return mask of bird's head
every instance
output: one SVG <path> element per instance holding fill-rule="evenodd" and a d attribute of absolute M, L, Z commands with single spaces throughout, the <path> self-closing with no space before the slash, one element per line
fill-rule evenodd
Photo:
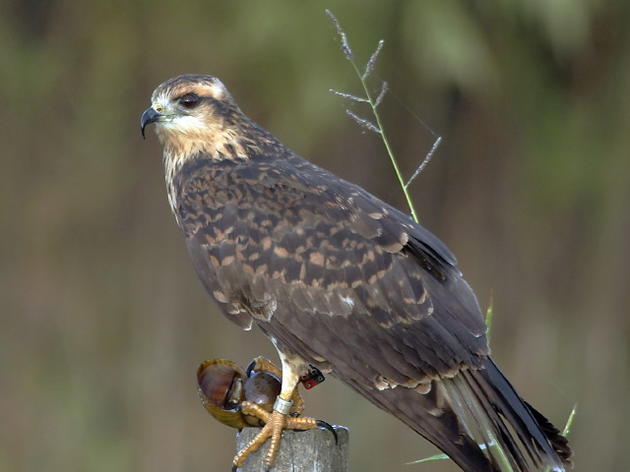
<path fill-rule="evenodd" d="M 240 121 L 245 119 L 229 92 L 220 80 L 210 75 L 183 75 L 168 80 L 159 85 L 154 91 L 151 98 L 151 106 L 142 113 L 140 125 L 143 138 L 148 124 L 155 124 L 156 133 L 164 146 L 166 155 L 182 157 L 204 151 L 213 155 L 227 144 L 232 142 L 238 131 Z"/>

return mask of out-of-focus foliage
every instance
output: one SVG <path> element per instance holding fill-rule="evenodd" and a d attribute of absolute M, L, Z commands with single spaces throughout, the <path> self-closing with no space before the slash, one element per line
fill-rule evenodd
<path fill-rule="evenodd" d="M 196 400 L 195 367 L 204 358 L 223 357 L 245 364 L 258 353 L 274 358 L 274 351 L 260 333 L 244 333 L 219 316 L 195 278 L 165 199 L 159 146 L 153 136 L 142 142 L 137 121 L 155 84 L 183 72 L 208 72 L 222 77 L 245 111 L 305 157 L 404 207 L 381 143 L 347 119 L 339 98 L 328 93 L 329 88 L 359 92 L 323 10 L 329 6 L 344 24 L 357 55 L 366 59 L 380 38 L 386 41 L 376 73 L 389 81 L 392 93 L 383 105 L 385 126 L 408 174 L 422 158 L 434 140 L 409 109 L 445 138 L 442 147 L 412 189 L 421 220 L 452 248 L 483 306 L 494 293 L 493 350 L 496 359 L 524 396 L 560 426 L 577 400 L 581 406 L 571 433 L 579 470 L 617 471 L 630 469 L 627 451 L 630 379 L 629 255 L 630 221 L 630 3 L 600 0 L 470 1 L 356 1 L 331 3 L 287 1 L 117 1 L 11 0 L 0 5 L 0 128 L 2 132 L 1 219 L 0 418 L 0 471 L 194 471 L 227 469 L 232 451 L 232 432 L 211 419 Z M 430 445 L 332 379 L 306 395 L 308 413 L 352 427 L 352 470 L 455 470 L 449 462 L 407 466 L 402 463 L 436 453 Z"/>

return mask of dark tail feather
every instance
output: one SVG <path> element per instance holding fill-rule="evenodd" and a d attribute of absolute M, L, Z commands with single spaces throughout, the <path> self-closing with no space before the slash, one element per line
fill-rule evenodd
<path fill-rule="evenodd" d="M 412 389 L 400 387 L 381 391 L 365 387 L 361 384 L 350 381 L 352 387 L 379 407 L 398 418 L 443 451 L 466 472 L 502 472 L 493 466 L 477 443 L 462 429 L 462 425 L 453 410 L 444 401 L 444 397 L 437 392 L 437 387 L 434 382 L 432 390 L 426 394 L 421 394 Z"/>
<path fill-rule="evenodd" d="M 440 386 L 449 404 L 460 419 L 468 433 L 476 442 L 485 446 L 485 452 L 490 462 L 499 470 L 510 470 L 522 472 L 543 471 L 563 471 L 571 469 L 570 457 L 571 453 L 567 441 L 553 425 L 543 416 L 524 402 L 519 396 L 491 359 L 486 359 L 483 369 L 463 371 L 452 379 L 441 381 Z"/>
<path fill-rule="evenodd" d="M 545 435 L 564 464 L 570 469 L 572 468 L 572 464 L 571 460 L 572 456 L 572 451 L 567 440 L 557 428 L 545 417 L 528 403 L 524 401 L 525 404 L 532 414 L 543 431 Z"/>
<path fill-rule="evenodd" d="M 352 386 L 378 406 L 400 419 L 443 451 L 466 472 L 559 472 L 571 470 L 572 466 L 570 461 L 571 451 L 566 440 L 548 420 L 521 399 L 493 362 L 488 358 L 482 370 L 462 370 L 453 378 L 433 382 L 431 391 L 426 394 L 421 394 L 412 389 L 401 387 L 380 391 L 376 391 L 351 382 Z"/>

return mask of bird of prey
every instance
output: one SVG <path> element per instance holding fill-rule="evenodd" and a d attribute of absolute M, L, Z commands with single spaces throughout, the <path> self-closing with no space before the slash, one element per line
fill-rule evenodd
<path fill-rule="evenodd" d="M 168 199 L 200 280 L 226 317 L 247 331 L 256 325 L 276 346 L 282 365 L 282 386 L 272 414 L 245 403 L 242 407 L 266 423 L 257 438 L 234 458 L 234 468 L 241 466 L 249 453 L 271 438 L 266 464 L 271 466 L 284 429 L 309 429 L 318 425 L 314 419 L 290 417 L 291 400 L 301 375 L 312 366 L 337 377 L 380 408 L 393 415 L 444 451 L 465 471 L 563 471 L 571 469 L 571 451 L 565 438 L 546 418 L 522 399 L 490 358 L 485 324 L 476 297 L 457 267 L 455 257 L 439 239 L 408 216 L 359 187 L 299 157 L 243 113 L 220 79 L 207 75 L 182 75 L 161 83 L 152 94 L 151 105 L 141 116 L 142 135 L 151 122 L 162 144 Z"/>

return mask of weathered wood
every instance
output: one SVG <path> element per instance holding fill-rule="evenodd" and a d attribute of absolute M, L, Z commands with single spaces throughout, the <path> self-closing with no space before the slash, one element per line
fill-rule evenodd
<path fill-rule="evenodd" d="M 279 453 L 270 472 L 348 472 L 348 455 L 349 433 L 346 427 L 334 425 L 338 438 L 338 444 L 335 444 L 333 434 L 329 431 L 322 429 L 315 429 L 307 431 L 284 431 Z M 244 466 L 238 472 L 260 472 L 265 470 L 263 460 L 269 446 L 269 440 L 259 450 L 249 456 Z M 236 435 L 236 447 L 237 451 L 243 448 L 261 430 L 258 428 L 245 428 Z"/>

